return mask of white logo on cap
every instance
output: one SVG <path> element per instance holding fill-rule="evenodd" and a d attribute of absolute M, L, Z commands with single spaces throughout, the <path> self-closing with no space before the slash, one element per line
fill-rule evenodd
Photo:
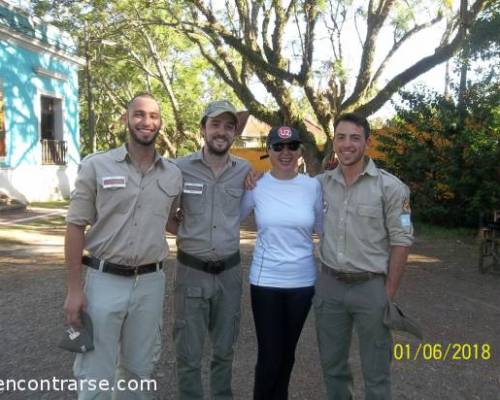
<path fill-rule="evenodd" d="M 282 139 L 287 139 L 291 137 L 292 136 L 292 132 L 291 128 L 287 127 L 280 127 L 278 130 L 278 136 Z"/>

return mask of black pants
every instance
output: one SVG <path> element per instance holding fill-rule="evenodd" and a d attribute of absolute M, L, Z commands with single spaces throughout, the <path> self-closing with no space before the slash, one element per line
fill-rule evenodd
<path fill-rule="evenodd" d="M 251 285 L 251 301 L 258 343 L 258 357 L 255 371 L 254 400 L 286 400 L 288 396 L 288 386 L 295 359 L 295 349 L 308 313 L 311 306 L 311 302 L 314 292 L 314 287 L 292 288 L 281 288 L 263 287 Z"/>

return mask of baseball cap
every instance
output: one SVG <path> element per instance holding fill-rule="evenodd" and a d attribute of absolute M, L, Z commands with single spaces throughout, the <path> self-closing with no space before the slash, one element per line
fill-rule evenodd
<path fill-rule="evenodd" d="M 299 131 L 293 128 L 286 126 L 277 126 L 279 127 L 274 127 L 269 131 L 266 142 L 268 147 L 278 143 L 302 142 L 300 136 Z"/>
<path fill-rule="evenodd" d="M 228 113 L 234 116 L 235 119 L 238 120 L 237 111 L 233 104 L 227 100 L 221 100 L 217 101 L 214 101 L 208 104 L 204 112 L 203 117 L 207 117 L 212 118 L 216 117 L 224 113 Z"/>
<path fill-rule="evenodd" d="M 77 353 L 85 353 L 94 349 L 93 338 L 93 325 L 90 316 L 82 310 L 80 313 L 80 318 L 82 326 L 78 328 L 70 325 L 65 327 L 64 333 L 63 337 L 58 346 L 59 347 L 66 350 Z"/>

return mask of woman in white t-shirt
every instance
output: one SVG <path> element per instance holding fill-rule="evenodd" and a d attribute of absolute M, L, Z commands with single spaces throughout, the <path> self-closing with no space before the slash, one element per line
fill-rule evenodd
<path fill-rule="evenodd" d="M 258 357 L 255 373 L 254 400 L 265 400 L 287 399 L 289 381 L 295 358 L 295 349 L 311 305 L 316 275 L 312 236 L 313 232 L 322 233 L 322 204 L 321 187 L 319 181 L 306 175 L 298 174 L 298 161 L 302 154 L 300 135 L 297 130 L 284 126 L 272 128 L 267 137 L 267 150 L 272 166 L 271 171 L 263 175 L 253 190 L 245 193 L 241 207 L 242 219 L 254 209 L 258 233 L 250 271 L 251 301 L 258 342 Z"/>

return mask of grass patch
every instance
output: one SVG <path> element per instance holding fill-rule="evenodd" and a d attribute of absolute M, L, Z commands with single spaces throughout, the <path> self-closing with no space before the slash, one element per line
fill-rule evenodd
<path fill-rule="evenodd" d="M 69 200 L 61 200 L 63 201 L 58 201 L 38 202 L 33 202 L 29 203 L 28 207 L 32 207 L 43 208 L 51 209 L 66 208 L 69 204 Z"/>
<path fill-rule="evenodd" d="M 478 233 L 478 229 L 466 228 L 450 228 L 419 222 L 415 222 L 414 225 L 415 232 L 415 236 L 427 239 L 457 239 L 474 238 Z"/>

